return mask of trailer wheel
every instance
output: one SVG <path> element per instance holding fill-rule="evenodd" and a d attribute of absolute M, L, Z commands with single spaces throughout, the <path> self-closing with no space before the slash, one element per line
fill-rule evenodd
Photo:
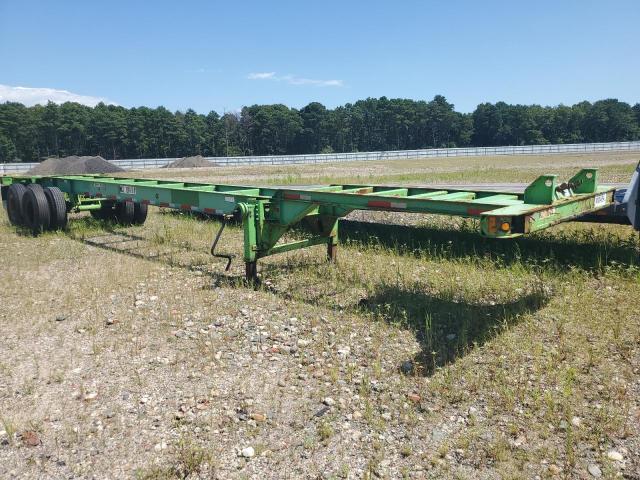
<path fill-rule="evenodd" d="M 44 194 L 47 199 L 50 211 L 50 230 L 64 229 L 67 224 L 67 211 L 65 197 L 61 190 L 57 187 L 48 187 L 44 189 Z"/>
<path fill-rule="evenodd" d="M 35 235 L 43 231 L 48 229 L 50 224 L 50 211 L 47 199 L 42 188 L 39 184 L 30 184 L 27 188 L 22 200 L 22 214 L 25 226 L 31 230 Z"/>
<path fill-rule="evenodd" d="M 38 183 L 29 183 L 25 186 L 29 189 L 33 189 L 37 190 L 42 191 L 43 189 L 42 185 Z"/>
<path fill-rule="evenodd" d="M 94 219 L 103 221 L 106 220 L 114 220 L 115 218 L 114 202 L 110 201 L 101 201 L 101 208 L 97 210 L 90 210 L 90 214 Z"/>
<path fill-rule="evenodd" d="M 24 221 L 22 213 L 22 201 L 27 189 L 22 183 L 14 183 L 8 187 L 7 196 L 7 213 L 11 224 L 15 226 L 20 226 L 24 224 Z"/>
<path fill-rule="evenodd" d="M 115 218 L 118 223 L 124 225 L 130 225 L 134 223 L 135 207 L 134 202 L 129 202 L 125 201 L 116 203 L 115 210 Z"/>
<path fill-rule="evenodd" d="M 145 223 L 148 213 L 148 204 L 144 203 L 135 202 L 134 207 L 133 224 L 137 225 L 141 225 Z"/>

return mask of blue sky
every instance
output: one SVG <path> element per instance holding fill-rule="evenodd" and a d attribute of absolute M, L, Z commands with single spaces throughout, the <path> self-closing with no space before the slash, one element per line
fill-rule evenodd
<path fill-rule="evenodd" d="M 428 100 L 440 93 L 462 111 L 472 111 L 477 104 L 485 101 L 551 105 L 614 97 L 632 103 L 640 102 L 640 2 L 636 0 L 582 1 L 343 1 L 151 1 L 62 1 L 0 0 L 0 100 L 18 99 L 30 104 L 50 97 L 58 102 L 68 98 L 91 104 L 101 98 L 127 107 L 163 105 L 172 110 L 192 108 L 200 112 L 234 110 L 255 103 L 283 103 L 297 108 L 317 100 L 330 107 L 369 97 L 385 96 Z"/>

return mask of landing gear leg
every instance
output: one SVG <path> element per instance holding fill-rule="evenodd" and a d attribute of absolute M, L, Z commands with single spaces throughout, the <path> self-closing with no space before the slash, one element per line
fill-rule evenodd
<path fill-rule="evenodd" d="M 251 262 L 246 262 L 245 264 L 246 280 L 252 283 L 257 283 L 258 279 L 257 270 L 257 264 L 256 260 Z"/>
<path fill-rule="evenodd" d="M 333 239 L 331 239 L 330 243 L 327 244 L 327 258 L 329 262 L 334 263 L 336 262 L 337 254 L 337 249 L 338 245 L 335 243 L 333 243 Z"/>

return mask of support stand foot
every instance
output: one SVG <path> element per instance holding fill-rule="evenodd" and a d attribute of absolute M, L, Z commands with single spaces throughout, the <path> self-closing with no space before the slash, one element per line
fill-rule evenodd
<path fill-rule="evenodd" d="M 331 243 L 327 244 L 327 257 L 328 261 L 334 263 L 336 262 L 337 254 L 337 249 L 338 245 L 336 244 Z"/>
<path fill-rule="evenodd" d="M 257 263 L 258 262 L 255 261 L 251 262 L 246 262 L 245 265 L 246 279 L 250 282 L 255 283 L 258 281 L 257 268 Z"/>

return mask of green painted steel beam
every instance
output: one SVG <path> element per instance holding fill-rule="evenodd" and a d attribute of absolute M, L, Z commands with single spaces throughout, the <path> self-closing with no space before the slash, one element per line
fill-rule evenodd
<path fill-rule="evenodd" d="M 374 188 L 375 187 L 364 187 L 360 186 L 362 187 L 349 188 L 351 187 L 344 188 L 340 190 L 336 190 L 342 192 L 340 193 L 361 194 L 365 194 L 373 192 Z"/>
<path fill-rule="evenodd" d="M 492 195 L 473 199 L 472 202 L 475 203 L 491 204 L 500 205 L 508 205 L 523 204 L 525 200 L 519 199 L 517 195 L 501 194 L 496 195 Z"/>
<path fill-rule="evenodd" d="M 408 197 L 413 198 L 431 198 L 440 196 L 445 195 L 449 193 L 447 190 L 441 190 L 437 191 L 433 191 L 421 193 L 413 193 L 408 196 Z"/>
<path fill-rule="evenodd" d="M 400 197 L 408 195 L 408 188 L 401 188 L 379 187 L 374 187 L 372 194 L 388 196 L 396 196 Z M 363 194 L 366 195 L 371 195 L 369 194 Z"/>
<path fill-rule="evenodd" d="M 265 252 L 265 256 L 292 251 L 298 249 L 316 245 L 325 244 L 331 241 L 330 237 L 313 237 L 308 239 L 298 241 L 275 245 Z"/>
<path fill-rule="evenodd" d="M 561 190 L 555 176 L 541 176 L 528 187 L 524 193 L 474 191 L 459 189 L 433 189 L 418 187 L 395 187 L 375 185 L 335 185 L 316 187 L 309 189 L 267 188 L 147 179 L 121 178 L 93 175 L 79 175 L 35 177 L 3 177 L 3 185 L 14 181 L 35 181 L 47 185 L 57 186 L 69 195 L 83 196 L 87 198 L 142 202 L 163 207 L 217 214 L 230 215 L 236 210 L 239 203 L 247 201 L 268 200 L 271 208 L 277 207 L 280 219 L 296 219 L 299 215 L 295 202 L 305 202 L 349 211 L 358 209 L 367 210 L 386 210 L 477 217 L 490 212 L 496 215 L 503 215 L 505 211 L 496 211 L 502 207 L 521 207 L 507 212 L 506 215 L 523 215 L 534 212 L 538 205 L 555 205 L 566 201 L 575 202 L 583 195 L 595 195 L 598 189 L 594 190 L 596 175 L 595 169 L 585 169 L 572 178 L 565 190 Z"/>
<path fill-rule="evenodd" d="M 46 186 L 57 186 L 64 192 L 72 208 L 79 211 L 99 208 L 102 201 L 135 202 L 181 210 L 226 216 L 239 214 L 243 217 L 244 235 L 244 257 L 248 272 L 255 274 L 255 262 L 262 257 L 319 244 L 327 244 L 329 258 L 335 258 L 335 247 L 338 241 L 338 219 L 355 210 L 390 211 L 460 216 L 480 219 L 481 235 L 498 238 L 509 238 L 535 232 L 565 221 L 606 208 L 613 204 L 614 188 L 598 186 L 596 169 L 583 169 L 565 183 L 560 183 L 555 175 L 543 175 L 530 184 L 523 193 L 481 190 L 373 185 L 328 185 L 305 188 L 272 188 L 153 179 L 127 178 L 93 175 L 2 177 L 0 183 L 4 188 L 14 182 L 36 182 Z M 303 221 L 315 235 L 305 240 L 281 244 L 280 239 L 292 226 Z"/>

